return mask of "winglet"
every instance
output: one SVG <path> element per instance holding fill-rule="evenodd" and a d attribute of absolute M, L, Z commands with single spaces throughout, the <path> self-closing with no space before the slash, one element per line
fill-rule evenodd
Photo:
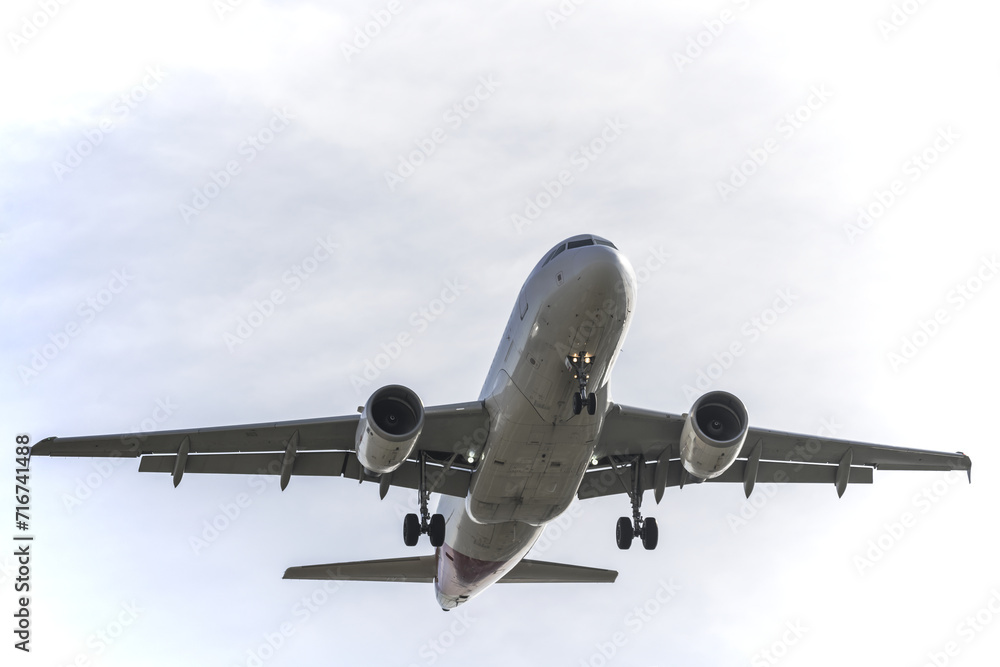
<path fill-rule="evenodd" d="M 51 455 L 51 447 L 55 438 L 53 435 L 35 443 L 30 450 L 29 456 L 47 456 Z"/>

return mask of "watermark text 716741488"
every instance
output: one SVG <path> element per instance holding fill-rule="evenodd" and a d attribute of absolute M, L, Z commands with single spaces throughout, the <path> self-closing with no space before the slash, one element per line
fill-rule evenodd
<path fill-rule="evenodd" d="M 31 542 L 31 536 L 14 534 L 15 546 L 14 553 L 17 560 L 17 576 L 14 580 L 14 589 L 18 596 L 16 603 L 14 635 L 19 640 L 14 643 L 15 648 L 26 652 L 30 651 L 30 611 L 29 607 Z M 15 527 L 20 531 L 27 531 L 29 526 L 30 489 L 28 485 L 29 473 L 30 437 L 25 434 L 18 434 L 15 439 L 16 444 L 15 491 Z"/>

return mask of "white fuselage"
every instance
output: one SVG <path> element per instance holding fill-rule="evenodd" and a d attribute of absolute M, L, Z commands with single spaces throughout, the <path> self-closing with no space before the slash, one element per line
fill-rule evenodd
<path fill-rule="evenodd" d="M 490 417 L 490 429 L 465 500 L 443 495 L 437 509 L 446 518 L 445 544 L 438 549 L 436 594 L 443 609 L 455 608 L 501 578 L 522 559 L 540 535 L 545 525 L 566 510 L 575 496 L 598 442 L 608 401 L 608 379 L 629 326 L 636 295 L 635 275 L 628 260 L 615 248 L 598 243 L 548 254 L 532 271 L 521 290 L 481 394 Z M 579 383 L 565 361 L 570 354 L 583 354 L 591 359 L 587 391 L 596 394 L 597 412 L 573 414 L 573 394 L 579 392 Z M 561 246 L 597 237 L 586 235 L 565 240 Z"/>

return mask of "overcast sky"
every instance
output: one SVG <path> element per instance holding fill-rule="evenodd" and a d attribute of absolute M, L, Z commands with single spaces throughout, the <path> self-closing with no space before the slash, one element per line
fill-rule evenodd
<path fill-rule="evenodd" d="M 740 395 L 755 426 L 971 454 L 974 484 L 955 474 L 875 472 L 875 484 L 846 489 L 759 486 L 750 505 L 738 484 L 687 487 L 643 508 L 661 524 L 658 550 L 617 550 L 613 522 L 630 511 L 624 496 L 575 503 L 529 557 L 619 570 L 616 585 L 497 586 L 450 615 L 438 610 L 431 586 L 282 581 L 286 566 L 430 553 L 402 545 L 400 523 L 416 494 L 333 479 L 293 479 L 286 491 L 247 478 L 188 475 L 176 490 L 167 475 L 139 475 L 135 460 L 108 468 L 92 460 L 36 459 L 31 465 L 32 654 L 12 649 L 14 542 L 1 550 L 5 647 L 17 665 L 236 665 L 387 664 L 715 665 L 992 664 L 1000 650 L 1000 578 L 996 540 L 996 402 L 1000 228 L 997 224 L 998 6 L 985 2 L 700 3 L 414 2 L 329 3 L 204 0 L 164 4 L 15 2 L 4 5 L 0 76 L 0 294 L 2 365 L 3 480 L 14 486 L 14 439 L 196 427 L 349 414 L 382 384 L 405 383 L 429 405 L 476 399 L 519 287 L 543 252 L 568 235 L 593 232 L 613 240 L 631 260 L 641 280 L 636 314 L 611 384 L 615 401 L 681 414 L 706 387 Z M 394 339 L 411 340 L 386 364 Z M 459 297 L 439 308 L 444 290 Z"/>

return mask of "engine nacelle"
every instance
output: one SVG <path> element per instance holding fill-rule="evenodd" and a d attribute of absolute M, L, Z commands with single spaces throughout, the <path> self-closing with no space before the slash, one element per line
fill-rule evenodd
<path fill-rule="evenodd" d="M 704 480 L 716 477 L 730 467 L 737 457 L 744 443 L 748 428 L 747 412 L 742 402 L 735 396 L 727 392 L 715 391 L 704 395 L 696 401 L 687 417 L 682 430 L 680 445 L 680 458 L 684 469 L 692 475 Z"/>
<path fill-rule="evenodd" d="M 420 398 L 409 388 L 399 385 L 389 385 L 379 389 L 370 397 L 362 411 L 356 434 L 356 453 L 361 464 L 370 472 L 380 474 L 391 472 L 400 466 L 412 452 L 424 423 L 424 410 Z"/>

